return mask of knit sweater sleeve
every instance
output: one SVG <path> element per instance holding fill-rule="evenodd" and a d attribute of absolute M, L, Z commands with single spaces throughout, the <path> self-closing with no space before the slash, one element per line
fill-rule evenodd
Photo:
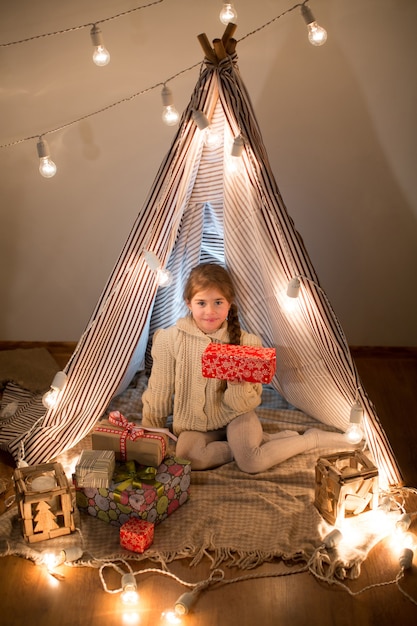
<path fill-rule="evenodd" d="M 165 427 L 167 417 L 172 414 L 175 370 L 175 360 L 172 348 L 172 342 L 169 337 L 171 329 L 159 329 L 154 334 L 152 348 L 153 365 L 147 388 L 142 396 L 143 407 L 142 416 L 142 424 L 146 427 Z"/>

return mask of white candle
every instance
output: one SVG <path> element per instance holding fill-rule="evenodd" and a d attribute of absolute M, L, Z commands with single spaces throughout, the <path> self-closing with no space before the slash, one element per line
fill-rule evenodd
<path fill-rule="evenodd" d="M 33 491 L 38 492 L 51 490 L 57 486 L 56 481 L 54 477 L 50 475 L 40 475 L 32 480 L 30 484 L 30 489 Z"/>
<path fill-rule="evenodd" d="M 55 488 L 57 485 L 56 479 L 52 475 L 48 474 L 43 474 L 36 477 L 31 481 L 28 488 L 32 491 L 41 493 L 42 492 L 49 491 Z M 59 501 L 59 497 L 55 497 L 48 500 L 48 502 L 52 511 L 56 511 L 58 509 Z"/>

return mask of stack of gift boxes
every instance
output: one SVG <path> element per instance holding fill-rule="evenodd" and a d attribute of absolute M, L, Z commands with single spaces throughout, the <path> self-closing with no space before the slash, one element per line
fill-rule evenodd
<path fill-rule="evenodd" d="M 77 506 L 80 511 L 120 528 L 120 542 L 122 547 L 137 552 L 142 552 L 151 545 L 154 537 L 154 526 L 164 520 L 188 500 L 189 494 L 191 468 L 189 461 L 177 458 L 168 452 L 168 430 L 146 430 L 133 422 L 129 422 L 123 415 L 116 411 L 109 414 L 108 420 L 98 423 L 92 434 L 92 450 L 83 451 L 76 466 L 74 478 Z"/>
<path fill-rule="evenodd" d="M 153 542 L 155 525 L 163 521 L 188 500 L 191 468 L 189 461 L 177 458 L 168 452 L 168 438 L 170 434 L 166 429 L 144 429 L 135 423 L 128 421 L 118 410 L 109 414 L 108 421 L 100 422 L 92 434 L 92 451 L 86 451 L 80 457 L 74 477 L 78 509 L 110 524 L 120 528 L 120 542 L 123 548 L 142 553 Z M 202 356 L 202 375 L 207 378 L 258 383 L 268 383 L 272 380 L 276 366 L 275 349 L 250 346 L 211 343 Z"/>

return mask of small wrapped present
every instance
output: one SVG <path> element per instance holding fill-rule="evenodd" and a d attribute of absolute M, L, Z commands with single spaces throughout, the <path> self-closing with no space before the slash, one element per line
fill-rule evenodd
<path fill-rule="evenodd" d="M 115 466 L 115 453 L 111 450 L 83 450 L 78 460 L 75 470 L 77 484 L 81 487 L 108 487 L 114 474 Z"/>
<path fill-rule="evenodd" d="M 204 377 L 209 378 L 216 378 L 221 380 L 238 381 L 243 381 L 255 383 L 270 383 L 273 377 L 276 369 L 276 352 L 274 348 L 267 348 L 251 346 L 214 343 L 210 343 L 202 355 L 202 372 Z"/>
<path fill-rule="evenodd" d="M 92 448 L 95 450 L 114 450 L 116 460 L 124 461 L 129 460 L 135 460 L 141 464 L 157 468 L 161 464 L 167 453 L 168 429 L 145 429 L 133 422 L 129 422 L 119 411 L 114 411 L 109 414 L 108 421 L 102 421 L 95 428 L 92 434 Z"/>
<path fill-rule="evenodd" d="M 120 527 L 120 543 L 121 547 L 134 552 L 142 553 L 152 544 L 154 536 L 154 523 L 144 520 L 135 518 L 131 518 Z"/>
<path fill-rule="evenodd" d="M 115 526 L 121 526 L 132 517 L 142 519 L 157 524 L 164 520 L 188 500 L 189 495 L 191 466 L 189 461 L 172 456 L 168 456 L 158 468 L 138 466 L 134 461 L 128 461 L 124 464 L 116 462 L 116 468 L 113 479 L 108 488 L 82 488 L 78 486 L 74 474 L 74 481 L 76 489 L 76 502 L 79 510 Z"/>

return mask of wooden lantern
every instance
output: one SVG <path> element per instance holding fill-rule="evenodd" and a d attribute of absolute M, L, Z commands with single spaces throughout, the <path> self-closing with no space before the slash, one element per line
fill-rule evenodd
<path fill-rule="evenodd" d="M 17 468 L 14 473 L 16 495 L 19 511 L 23 526 L 23 534 L 26 541 L 33 543 L 69 534 L 75 530 L 71 492 L 71 487 L 60 463 L 50 463 L 40 465 Z"/>
<path fill-rule="evenodd" d="M 378 501 L 378 471 L 365 454 L 359 451 L 337 453 L 318 460 L 315 471 L 315 505 L 326 521 L 334 525 L 337 519 L 354 516 L 370 509 L 376 508 Z"/>

